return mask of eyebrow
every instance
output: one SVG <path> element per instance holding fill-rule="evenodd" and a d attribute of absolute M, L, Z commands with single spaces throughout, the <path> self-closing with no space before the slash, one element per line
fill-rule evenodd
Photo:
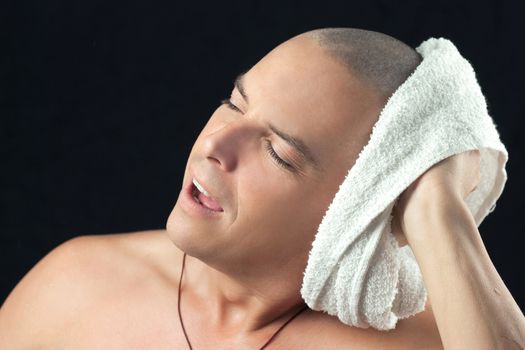
<path fill-rule="evenodd" d="M 244 80 L 246 72 L 246 71 L 240 74 L 235 78 L 234 83 L 235 88 L 239 91 L 244 100 L 249 104 L 249 101 L 248 96 L 245 90 L 244 84 Z"/>
<path fill-rule="evenodd" d="M 276 134 L 282 139 L 295 149 L 304 159 L 312 165 L 315 169 L 320 170 L 321 168 L 319 163 L 313 155 L 313 153 L 303 140 L 299 137 L 293 136 L 281 130 L 272 124 L 267 121 L 267 126 Z M 249 99 L 245 89 L 244 80 L 246 71 L 240 74 L 235 78 L 234 83 L 235 88 L 239 91 L 244 100 L 249 104 Z"/>

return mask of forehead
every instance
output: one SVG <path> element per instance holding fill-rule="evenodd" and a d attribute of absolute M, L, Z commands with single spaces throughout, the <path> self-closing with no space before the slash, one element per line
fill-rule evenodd
<path fill-rule="evenodd" d="M 244 84 L 249 97 L 250 110 L 280 127 L 290 134 L 297 135 L 304 140 L 321 164 L 341 160 L 355 159 L 360 150 L 367 140 L 373 125 L 383 105 L 371 88 L 351 75 L 346 68 L 329 56 L 314 42 L 309 39 L 300 39 L 294 38 L 280 45 L 265 56 L 245 74 Z"/>

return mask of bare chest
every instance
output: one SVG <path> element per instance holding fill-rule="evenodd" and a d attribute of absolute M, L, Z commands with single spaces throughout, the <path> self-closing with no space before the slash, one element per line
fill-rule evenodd
<path fill-rule="evenodd" d="M 145 270 L 143 267 L 145 258 L 141 254 L 141 259 L 114 259 L 116 266 L 121 261 L 116 273 L 112 278 L 112 288 L 106 288 L 108 281 L 96 280 L 100 285 L 100 291 L 90 297 L 91 301 L 78 310 L 76 318 L 68 321 L 56 332 L 56 336 L 48 346 L 40 349 L 67 350 L 73 349 L 80 350 L 140 350 L 160 350 L 189 349 L 179 316 L 177 295 L 179 266 L 174 267 L 175 273 L 158 274 L 160 263 L 151 263 L 155 268 Z M 422 348 L 427 345 L 428 332 L 423 332 L 421 326 L 406 326 L 388 333 L 351 327 L 342 324 L 335 317 L 315 312 L 305 312 L 284 328 L 265 349 L 270 350 L 284 349 L 288 350 L 349 349 L 371 349 L 388 348 L 392 350 L 399 349 Z M 181 306 L 186 332 L 194 349 L 235 350 L 244 350 L 259 349 L 274 333 L 278 327 L 252 339 L 246 339 L 237 343 L 221 340 L 221 336 L 210 331 L 206 326 L 209 311 L 192 304 L 187 297 Z M 136 267 L 131 279 L 122 277 L 116 284 L 114 280 L 125 274 L 119 272 L 131 269 L 135 261 Z M 170 261 L 170 257 L 165 255 L 163 261 Z M 169 276 L 167 284 L 162 276 Z M 172 261 L 181 261 L 178 256 Z M 163 256 L 160 252 L 153 256 Z"/>
<path fill-rule="evenodd" d="M 151 349 L 160 350 L 189 349 L 178 315 L 176 303 L 164 303 L 163 307 L 149 303 L 145 305 L 115 301 L 111 305 L 107 305 L 91 314 L 79 315 L 78 320 L 64 327 L 60 336 L 51 348 L 55 350 L 77 349 L 82 350 L 106 349 L 119 350 L 140 350 Z M 332 327 L 326 323 L 315 324 L 307 320 L 294 324 L 290 324 L 279 333 L 265 349 L 270 350 L 280 350 L 357 349 L 378 349 L 387 344 L 389 349 L 410 349 L 414 342 L 407 338 L 401 342 L 393 336 L 390 342 L 381 334 L 349 327 L 345 333 L 341 327 Z M 259 349 L 272 335 L 274 331 L 242 343 L 236 343 L 220 340 L 219 335 L 207 333 L 204 326 L 201 330 L 193 324 L 191 316 L 185 315 L 184 324 L 193 349 L 236 350 L 244 350 Z"/>
<path fill-rule="evenodd" d="M 177 312 L 177 308 L 173 309 L 176 315 L 169 315 L 165 310 L 153 312 L 126 312 L 118 313 L 119 306 L 116 306 L 112 313 L 107 310 L 99 313 L 98 317 L 83 318 L 79 317 L 78 321 L 69 325 L 62 330 L 61 336 L 57 337 L 57 342 L 50 347 L 55 350 L 68 350 L 72 349 L 85 350 L 101 349 L 124 350 L 139 350 L 152 349 L 159 350 L 190 349 L 185 336 Z M 256 338 L 235 342 L 221 339 L 220 335 L 207 332 L 204 327 L 200 329 L 191 326 L 191 317 L 186 316 L 184 320 L 185 328 L 193 349 L 236 350 L 247 350 L 258 349 L 270 339 L 274 332 L 267 333 Z M 265 349 L 269 350 L 276 349 L 299 349 L 304 350 L 321 348 L 311 346 L 315 344 L 313 334 L 304 334 L 296 328 L 289 326 L 275 337 Z M 325 343 L 323 349 L 330 349 L 329 344 Z"/>
<path fill-rule="evenodd" d="M 121 300 L 115 299 L 79 314 L 77 319 L 69 322 L 56 336 L 56 342 L 52 345 L 52 349 L 73 349 L 82 350 L 86 349 L 139 350 L 150 349 L 161 350 L 186 349 L 187 347 L 178 319 L 176 304 L 159 305 L 150 301 L 140 303 L 126 301 L 126 296 L 121 296 Z"/>

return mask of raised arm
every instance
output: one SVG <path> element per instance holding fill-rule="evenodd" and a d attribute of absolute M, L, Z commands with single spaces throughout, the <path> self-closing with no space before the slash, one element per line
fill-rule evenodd
<path fill-rule="evenodd" d="M 412 249 L 420 267 L 442 340 L 445 349 L 525 349 L 525 318 L 494 266 L 486 250 L 474 220 L 464 199 L 479 183 L 479 152 L 471 151 L 447 158 L 430 169 L 403 193 L 395 209 L 393 225 L 403 233 Z"/>

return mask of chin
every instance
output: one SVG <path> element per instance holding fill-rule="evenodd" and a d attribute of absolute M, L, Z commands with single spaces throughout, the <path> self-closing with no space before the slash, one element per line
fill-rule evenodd
<path fill-rule="evenodd" d="M 178 207 L 176 205 L 171 212 L 167 220 L 166 225 L 166 230 L 167 234 L 170 239 L 177 247 L 183 251 L 186 251 L 186 246 L 196 239 L 191 235 L 195 230 L 187 224 L 182 215 L 180 215 Z"/>
<path fill-rule="evenodd" d="M 198 257 L 206 254 L 205 249 L 212 249 L 213 243 L 210 239 L 210 234 L 201 228 L 195 227 L 195 223 L 190 219 L 188 219 L 183 211 L 175 205 L 166 222 L 166 233 L 169 238 L 177 248 L 191 256 Z"/>

